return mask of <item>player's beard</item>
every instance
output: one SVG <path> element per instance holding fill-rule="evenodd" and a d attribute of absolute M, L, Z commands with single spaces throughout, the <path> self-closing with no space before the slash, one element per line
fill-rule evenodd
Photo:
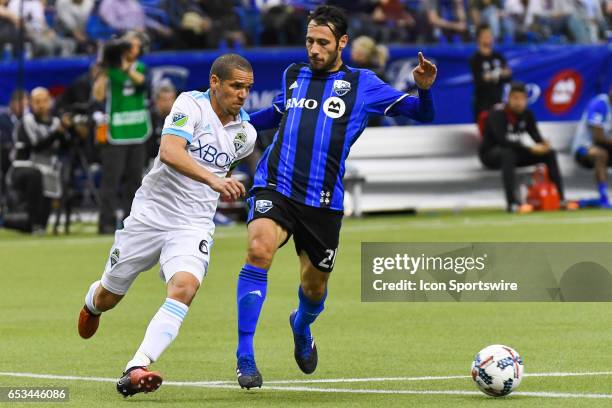
<path fill-rule="evenodd" d="M 329 71 L 333 68 L 336 63 L 338 57 L 339 51 L 339 45 L 338 45 L 334 52 L 330 54 L 330 58 L 328 62 L 322 67 L 318 69 L 313 67 L 312 62 L 311 65 L 311 70 L 314 72 L 320 73 L 324 73 Z"/>

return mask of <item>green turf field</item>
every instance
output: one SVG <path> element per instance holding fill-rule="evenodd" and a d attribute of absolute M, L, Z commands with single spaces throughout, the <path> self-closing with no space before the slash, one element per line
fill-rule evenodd
<path fill-rule="evenodd" d="M 270 272 L 269 288 L 256 339 L 257 361 L 264 378 L 264 388 L 247 392 L 237 387 L 234 371 L 236 277 L 242 265 L 246 237 L 244 226 L 217 229 L 209 274 L 182 327 L 180 336 L 153 367 L 162 371 L 166 382 L 155 394 L 139 395 L 125 401 L 114 389 L 114 383 L 139 344 L 150 319 L 164 300 L 165 291 L 155 269 L 141 275 L 119 307 L 103 316 L 98 334 L 88 341 L 78 338 L 76 322 L 86 289 L 100 275 L 113 239 L 82 232 L 66 237 L 24 237 L 0 230 L 0 386 L 58 386 L 70 388 L 70 403 L 58 404 L 35 404 L 31 406 L 115 407 L 120 406 L 194 407 L 201 406 L 284 407 L 291 406 L 514 407 L 612 407 L 612 305 L 599 303 L 360 303 L 360 241 L 564 241 L 612 242 L 612 213 L 601 211 L 513 216 L 495 212 L 448 213 L 364 218 L 360 220 L 346 219 L 325 312 L 313 328 L 319 351 L 319 367 L 313 376 L 302 375 L 294 362 L 288 315 L 297 303 L 297 261 L 291 244 L 280 251 Z M 518 350 L 524 358 L 526 375 L 517 393 L 500 400 L 480 395 L 468 375 L 473 355 L 484 346 L 497 343 L 507 344 Z M 69 378 L 33 378 L 34 374 L 73 377 Z M 542 376 L 546 373 L 580 373 L 584 375 Z"/>

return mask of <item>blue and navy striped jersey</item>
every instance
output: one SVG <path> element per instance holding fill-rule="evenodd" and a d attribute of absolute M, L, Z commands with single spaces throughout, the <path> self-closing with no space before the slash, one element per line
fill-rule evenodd
<path fill-rule="evenodd" d="M 267 148 L 258 164 L 253 187 L 273 189 L 293 200 L 306 205 L 339 211 L 343 209 L 344 189 L 342 180 L 345 172 L 345 161 L 353 144 L 363 131 L 371 114 L 383 115 L 389 114 L 395 104 L 405 98 L 413 99 L 418 106 L 418 98 L 408 96 L 380 80 L 372 71 L 352 68 L 344 65 L 336 72 L 321 73 L 312 71 L 308 64 L 291 64 L 283 74 L 282 90 L 272 105 L 282 116 L 280 125 L 271 145 Z"/>

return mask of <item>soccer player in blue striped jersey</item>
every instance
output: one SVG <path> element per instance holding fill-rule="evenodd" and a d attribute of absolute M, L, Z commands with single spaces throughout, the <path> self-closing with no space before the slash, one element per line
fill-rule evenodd
<path fill-rule="evenodd" d="M 291 313 L 289 320 L 294 339 L 294 356 L 300 369 L 307 375 L 315 371 L 318 353 L 309 327 L 323 310 L 327 292 L 327 284 L 336 256 L 343 212 L 343 179 L 345 164 L 350 148 L 363 131 L 370 115 L 403 115 L 422 122 L 431 122 L 434 116 L 434 106 L 430 89 L 436 78 L 437 68 L 419 52 L 419 64 L 413 72 L 419 95 L 414 98 L 396 90 L 376 77 L 372 71 L 352 68 L 342 63 L 341 52 L 348 45 L 347 20 L 342 10 L 331 6 L 320 6 L 308 17 L 306 42 L 309 64 L 291 64 L 282 75 L 282 91 L 271 107 L 251 115 L 252 124 L 259 130 L 279 127 L 277 133 L 258 164 L 253 188 L 249 200 L 247 260 L 239 275 L 237 289 L 238 325 L 237 372 L 239 385 L 244 388 L 261 387 L 262 377 L 255 363 L 253 341 L 257 323 L 266 295 L 268 271 L 275 253 L 293 235 L 296 251 L 300 261 L 300 284 L 298 288 L 299 307 Z"/>

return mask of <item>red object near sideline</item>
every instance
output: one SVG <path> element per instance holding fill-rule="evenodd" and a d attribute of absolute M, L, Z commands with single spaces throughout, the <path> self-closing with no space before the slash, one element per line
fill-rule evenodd
<path fill-rule="evenodd" d="M 561 205 L 559 193 L 555 184 L 550 179 L 546 165 L 542 164 L 537 166 L 532 175 L 532 183 L 528 189 L 527 202 L 533 206 L 536 211 L 555 211 L 560 209 Z"/>
<path fill-rule="evenodd" d="M 481 112 L 480 112 L 477 119 L 477 124 L 480 138 L 483 139 L 484 137 L 486 121 L 487 121 L 490 112 L 489 110 L 485 110 Z"/>

